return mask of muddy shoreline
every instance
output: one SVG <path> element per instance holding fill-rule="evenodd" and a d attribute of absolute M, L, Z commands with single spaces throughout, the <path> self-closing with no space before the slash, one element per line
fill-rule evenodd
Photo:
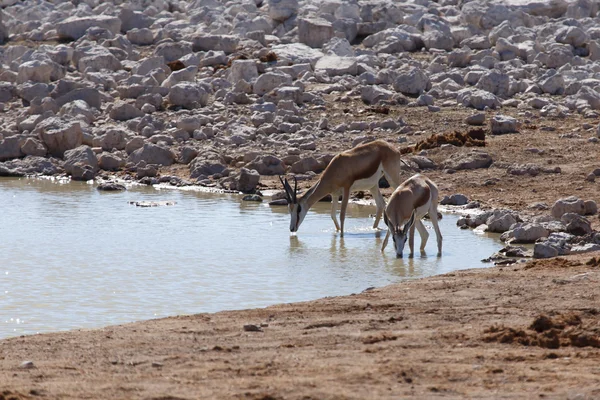
<path fill-rule="evenodd" d="M 598 377 L 600 312 L 595 306 L 599 293 L 599 259 L 581 255 L 574 257 L 535 261 L 524 265 L 465 270 L 370 290 L 353 295 L 256 309 L 174 317 L 95 329 L 18 337 L 0 341 L 0 392 L 5 399 L 44 398 L 123 398 L 166 399 L 222 398 L 259 399 L 357 398 L 595 398 L 600 393 L 600 381 Z M 534 330 L 541 317 L 546 323 L 541 332 Z"/>

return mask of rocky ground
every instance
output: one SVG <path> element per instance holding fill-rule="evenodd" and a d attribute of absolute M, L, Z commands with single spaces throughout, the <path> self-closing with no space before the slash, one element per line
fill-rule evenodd
<path fill-rule="evenodd" d="M 596 357 L 595 263 L 580 255 L 574 263 L 552 257 L 600 250 L 597 210 L 599 78 L 600 35 L 597 4 L 588 0 L 539 2 L 427 1 L 402 2 L 262 0 L 221 2 L 216 0 L 56 1 L 0 1 L 0 176 L 63 175 L 104 184 L 116 178 L 148 184 L 194 185 L 253 193 L 279 188 L 278 174 L 295 175 L 304 189 L 313 184 L 334 154 L 378 137 L 398 145 L 408 163 L 437 182 L 445 204 L 483 212 L 460 221 L 460 227 L 502 232 L 508 247 L 493 259 L 503 264 L 518 258 L 550 258 L 547 262 L 458 273 L 395 286 L 355 296 L 260 310 L 162 320 L 96 331 L 40 336 L 2 341 L 1 377 L 12 394 L 0 394 L 0 399 L 23 396 L 184 398 L 236 396 L 241 397 L 383 397 L 572 397 L 580 393 L 597 398 Z M 528 327 L 546 313 L 553 327 L 534 334 Z M 240 331 L 245 323 L 267 324 L 260 333 Z M 561 344 L 558 350 L 547 350 L 549 342 Z M 522 243 L 534 243 L 533 250 L 518 247 Z M 19 363 L 33 358 L 33 369 Z"/>

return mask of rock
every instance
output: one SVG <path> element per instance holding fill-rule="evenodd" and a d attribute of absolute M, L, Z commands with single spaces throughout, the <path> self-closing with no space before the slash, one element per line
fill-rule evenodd
<path fill-rule="evenodd" d="M 127 190 L 125 186 L 116 182 L 102 182 L 104 183 L 100 183 L 97 187 L 97 190 L 102 191 L 122 191 Z"/>
<path fill-rule="evenodd" d="M 192 53 L 193 49 L 192 43 L 183 41 L 177 42 L 165 42 L 161 43 L 155 48 L 154 53 L 155 56 L 162 56 L 166 62 L 170 62 L 175 61 L 180 59 L 186 55 Z"/>
<path fill-rule="evenodd" d="M 221 157 L 213 153 L 207 155 L 203 155 L 203 158 L 197 157 L 189 164 L 190 170 L 190 177 L 193 179 L 205 179 L 209 176 L 217 174 L 225 175 L 227 168 L 221 159 Z"/>
<path fill-rule="evenodd" d="M 65 151 L 76 148 L 82 144 L 83 140 L 83 133 L 79 122 L 69 122 L 57 117 L 51 117 L 39 123 L 32 133 L 38 136 L 47 148 L 49 153 L 54 156 L 62 157 Z"/>
<path fill-rule="evenodd" d="M 101 97 L 100 93 L 97 89 L 89 88 L 79 88 L 70 90 L 66 93 L 56 98 L 56 105 L 61 108 L 63 105 L 77 100 L 81 100 L 86 102 L 89 106 L 95 108 L 99 110 L 101 107 Z"/>
<path fill-rule="evenodd" d="M 445 197 L 441 200 L 439 204 L 443 205 L 447 205 L 462 206 L 467 204 L 468 202 L 468 197 L 462 194 L 454 194 L 450 196 L 443 196 Z"/>
<path fill-rule="evenodd" d="M 326 55 L 330 55 L 344 57 L 355 57 L 355 51 L 347 38 L 332 37 L 328 42 L 323 45 L 322 50 Z"/>
<path fill-rule="evenodd" d="M 126 35 L 127 38 L 132 44 L 142 46 L 147 46 L 153 44 L 155 40 L 154 38 L 154 34 L 151 29 L 146 28 L 138 29 L 135 28 L 128 31 Z"/>
<path fill-rule="evenodd" d="M 96 118 L 93 111 L 85 101 L 81 100 L 75 100 L 75 101 L 67 103 L 61 107 L 58 113 L 59 116 L 66 120 L 78 120 L 88 125 L 94 122 Z"/>
<path fill-rule="evenodd" d="M 115 35 L 119 33 L 121 28 L 121 21 L 119 18 L 105 15 L 99 15 L 97 16 L 75 17 L 69 17 L 62 21 L 58 22 L 55 26 L 57 34 L 60 39 L 64 39 L 77 40 L 83 36 L 88 28 L 93 27 L 100 27 L 108 30 Z"/>
<path fill-rule="evenodd" d="M 561 222 L 566 225 L 566 231 L 572 235 L 581 236 L 586 235 L 592 232 L 591 224 L 586 218 L 579 215 L 575 213 L 566 213 L 561 216 Z"/>
<path fill-rule="evenodd" d="M 39 61 L 41 60 L 32 60 L 20 64 L 18 68 L 17 83 L 32 82 L 48 83 L 62 78 L 65 74 L 63 67 L 49 60 Z"/>
<path fill-rule="evenodd" d="M 302 18 L 298 20 L 298 41 L 313 48 L 320 48 L 332 38 L 334 37 L 333 25 L 327 20 L 320 18 Z"/>
<path fill-rule="evenodd" d="M 469 125 L 473 125 L 478 126 L 484 125 L 485 121 L 485 113 L 475 113 L 465 118 L 465 122 Z"/>
<path fill-rule="evenodd" d="M 559 252 L 557 248 L 545 242 L 541 243 L 536 243 L 534 246 L 533 258 L 550 258 L 555 257 L 559 255 Z"/>
<path fill-rule="evenodd" d="M 250 170 L 246 168 L 241 168 L 240 172 L 235 181 L 235 189 L 244 193 L 252 193 L 255 191 L 260 179 L 260 174 L 255 170 Z"/>
<path fill-rule="evenodd" d="M 503 115 L 498 114 L 493 117 L 491 121 L 491 128 L 492 134 L 498 135 L 502 134 L 511 133 L 518 133 L 519 128 L 521 124 L 514 118 L 509 116 Z"/>
<path fill-rule="evenodd" d="M 296 13 L 299 7 L 298 0 L 268 0 L 268 14 L 270 18 L 276 21 L 282 22 L 286 20 Z"/>
<path fill-rule="evenodd" d="M 467 88 L 460 90 L 457 94 L 457 103 L 461 104 L 466 107 L 471 107 L 479 110 L 483 110 L 486 108 L 495 109 L 500 107 L 501 103 L 499 99 L 492 93 L 482 90 Z"/>
<path fill-rule="evenodd" d="M 190 66 L 185 68 L 171 73 L 168 78 L 163 81 L 161 85 L 163 87 L 170 88 L 178 83 L 183 82 L 194 82 L 196 75 L 198 71 L 198 66 Z"/>
<path fill-rule="evenodd" d="M 88 145 L 83 145 L 73 149 L 65 151 L 64 156 L 65 163 L 64 166 L 65 171 L 76 180 L 90 180 L 94 178 L 98 169 L 98 160 L 93 150 Z"/>
<path fill-rule="evenodd" d="M 457 170 L 469 169 L 488 168 L 493 162 L 491 156 L 487 153 L 481 151 L 473 150 L 468 153 L 457 153 L 450 156 L 444 163 L 446 168 Z"/>
<path fill-rule="evenodd" d="M 192 36 L 192 43 L 193 41 L 192 49 L 195 51 L 208 51 L 204 59 L 211 64 L 202 63 L 201 65 L 216 65 L 217 61 L 222 61 L 221 52 L 225 54 L 230 54 L 236 52 L 239 46 L 239 37 L 232 35 L 220 35 L 201 34 Z M 224 64 L 228 61 L 218 62 L 218 64 Z"/>
<path fill-rule="evenodd" d="M 361 99 L 367 104 L 375 104 L 381 101 L 386 101 L 392 99 L 395 93 L 382 87 L 378 85 L 369 85 L 361 87 Z"/>
<path fill-rule="evenodd" d="M 310 171 L 315 172 L 319 172 L 323 170 L 326 166 L 320 161 L 313 157 L 307 157 L 303 158 L 292 165 L 291 172 L 298 174 L 303 174 Z"/>
<path fill-rule="evenodd" d="M 137 167 L 136 172 L 136 177 L 138 180 L 142 180 L 146 178 L 153 178 L 157 176 L 158 174 L 158 166 L 153 164 L 143 165 L 143 162 L 142 165 Z M 143 183 L 150 184 L 154 184 L 154 181 L 150 180 L 149 183 L 147 182 L 143 182 Z"/>
<path fill-rule="evenodd" d="M 115 171 L 119 170 L 124 167 L 126 163 L 124 159 L 116 154 L 113 154 L 105 152 L 98 157 L 98 164 L 100 169 L 107 171 Z"/>
<path fill-rule="evenodd" d="M 557 218 L 561 218 L 563 214 L 568 213 L 575 213 L 581 215 L 585 215 L 585 201 L 581 200 L 574 196 L 571 196 L 566 198 L 560 199 L 555 202 L 551 209 L 551 213 L 553 217 Z"/>
<path fill-rule="evenodd" d="M 357 75 L 358 70 L 357 67 L 357 62 L 355 58 L 351 57 L 325 56 L 318 60 L 315 66 L 315 73 L 320 71 L 325 72 L 328 76 L 350 75 Z"/>
<path fill-rule="evenodd" d="M 165 166 L 169 166 L 175 162 L 175 155 L 170 149 L 157 145 L 149 143 L 145 143 L 142 147 L 132 152 L 129 156 L 128 161 L 137 164 L 143 161 L 147 164 L 156 164 Z"/>
<path fill-rule="evenodd" d="M 506 232 L 502 235 L 501 239 L 506 240 L 510 240 L 511 243 L 534 243 L 539 239 L 543 237 L 547 237 L 550 233 L 550 231 L 540 224 L 532 223 L 527 223 Z"/>
<path fill-rule="evenodd" d="M 265 73 L 259 76 L 253 86 L 253 90 L 254 94 L 261 96 L 270 91 L 278 87 L 283 86 L 287 86 L 292 84 L 292 77 L 286 73 L 275 71 Z"/>
<path fill-rule="evenodd" d="M 208 102 L 208 98 L 209 94 L 203 86 L 195 83 L 182 82 L 171 87 L 167 99 L 172 106 L 180 106 L 191 109 L 201 106 L 206 106 Z"/>
<path fill-rule="evenodd" d="M 106 151 L 110 151 L 114 149 L 121 150 L 125 149 L 130 136 L 133 134 L 119 127 L 107 127 L 107 130 L 102 134 L 93 138 L 93 143 L 92 141 L 94 147 L 100 147 Z"/>
<path fill-rule="evenodd" d="M 487 227 L 487 231 L 492 232 L 496 232 L 501 233 L 505 232 L 509 230 L 511 226 L 517 222 L 515 218 L 510 211 L 503 210 L 495 210 L 488 218 L 486 222 Z"/>
<path fill-rule="evenodd" d="M 243 197 L 242 200 L 245 201 L 262 202 L 263 200 L 261 196 L 256 194 L 248 194 Z"/>
<path fill-rule="evenodd" d="M 229 76 L 228 80 L 233 84 L 237 83 L 239 80 L 243 80 L 247 82 L 251 82 L 255 80 L 258 76 L 257 63 L 253 60 L 234 60 L 229 71 Z"/>
<path fill-rule="evenodd" d="M 411 95 L 416 95 L 428 90 L 432 86 L 429 78 L 421 68 L 414 67 L 407 71 L 401 71 L 393 84 L 395 90 L 404 94 Z"/>
<path fill-rule="evenodd" d="M 571 248 L 570 254 L 580 254 L 584 253 L 600 251 L 600 245 L 595 243 L 586 243 L 586 244 L 574 246 L 572 247 Z"/>
<path fill-rule="evenodd" d="M 281 175 L 285 174 L 285 167 L 283 163 L 279 158 L 270 155 L 266 155 L 257 157 L 252 161 L 246 164 L 244 167 L 250 170 L 254 169 L 261 175 Z"/>
<path fill-rule="evenodd" d="M 585 210 L 584 215 L 595 215 L 598 211 L 597 205 L 595 201 L 591 200 L 586 200 L 588 201 L 584 201 L 584 206 Z"/>
<path fill-rule="evenodd" d="M 109 114 L 110 118 L 119 121 L 124 121 L 144 116 L 144 113 L 133 105 L 122 101 L 118 101 L 114 103 L 110 109 Z"/>
<path fill-rule="evenodd" d="M 25 139 L 21 147 L 21 151 L 24 155 L 45 157 L 48 151 L 45 145 L 38 140 L 30 137 Z M 0 144 L 0 148 L 3 146 Z M 2 159 L 2 156 L 0 156 L 0 159 Z"/>

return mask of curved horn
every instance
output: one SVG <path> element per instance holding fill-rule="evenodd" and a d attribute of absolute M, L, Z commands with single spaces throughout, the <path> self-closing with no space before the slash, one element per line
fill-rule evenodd
<path fill-rule="evenodd" d="M 286 199 L 290 205 L 292 202 L 292 195 L 291 188 L 286 178 L 285 179 L 280 176 L 279 177 L 280 181 L 282 184 L 285 192 L 286 198 Z"/>
<path fill-rule="evenodd" d="M 294 187 L 293 198 L 295 204 L 297 201 L 297 179 L 294 175 L 294 182 L 295 182 Z"/>
<path fill-rule="evenodd" d="M 399 160 L 404 164 L 410 169 L 412 170 L 413 168 L 412 166 L 407 163 L 407 162 L 402 159 Z"/>

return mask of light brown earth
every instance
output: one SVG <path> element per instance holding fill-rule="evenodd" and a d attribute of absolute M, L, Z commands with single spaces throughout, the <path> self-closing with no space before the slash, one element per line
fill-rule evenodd
<path fill-rule="evenodd" d="M 467 270 L 389 286 L 350 296 L 251 310 L 168 318 L 99 329 L 13 338 L 0 341 L 0 399 L 196 399 L 215 398 L 254 399 L 479 398 L 492 399 L 515 398 L 600 399 L 600 255 L 591 254 L 539 261 L 514 266 Z M 598 144 L 589 142 L 599 121 L 575 116 L 555 120 L 519 115 L 515 108 L 501 111 L 518 117 L 524 122 L 520 133 L 487 138 L 487 150 L 497 163 L 492 168 L 446 174 L 442 169 L 425 172 L 440 186 L 442 194 L 463 193 L 487 207 L 507 207 L 524 212 L 542 212 L 528 209 L 533 202 L 546 202 L 550 207 L 555 200 L 570 195 L 598 201 L 598 183 L 585 181 L 586 176 L 599 166 Z M 435 133 L 467 129 L 462 120 L 471 111 L 443 107 L 441 112 L 431 113 L 422 108 L 393 107 L 389 113 L 394 118 L 401 116 L 419 135 L 409 136 L 409 144 Z M 345 118 L 361 119 L 390 117 L 367 111 L 365 105 L 332 101 L 327 112 L 332 124 Z M 509 175 L 504 166 L 517 163 L 561 168 L 561 174 L 541 174 L 534 177 Z M 350 147 L 352 136 L 345 143 L 322 140 L 317 143 L 319 152 L 336 152 Z M 460 148 L 451 150 L 430 149 L 428 157 L 441 164 L 451 153 L 469 150 Z M 266 188 L 277 188 L 276 177 L 266 181 Z M 380 136 L 397 143 L 397 133 Z M 580 134 L 582 138 L 559 138 L 568 133 Z M 245 331 L 244 325 L 253 325 L 262 331 Z M 527 147 L 545 151 L 542 155 L 528 152 Z M 496 179 L 496 185 L 483 185 L 489 179 Z M 25 361 L 33 361 L 32 368 L 20 365 Z M 598 225 L 598 216 L 591 216 L 594 227 Z M 554 126 L 554 132 L 541 129 Z"/>

